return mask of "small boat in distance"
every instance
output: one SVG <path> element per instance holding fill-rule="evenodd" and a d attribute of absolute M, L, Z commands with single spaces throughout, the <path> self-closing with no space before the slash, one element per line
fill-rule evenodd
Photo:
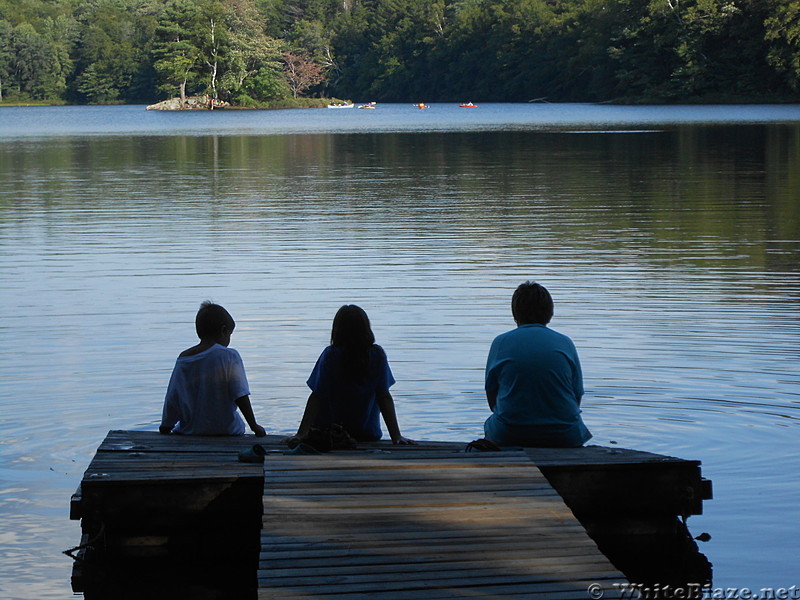
<path fill-rule="evenodd" d="M 354 108 L 354 104 L 350 102 L 333 102 L 328 104 L 327 108 L 332 109 L 337 109 Z"/>
<path fill-rule="evenodd" d="M 358 106 L 359 109 L 375 109 L 377 103 L 373 101 L 374 102 L 370 102 Z"/>
<path fill-rule="evenodd" d="M 425 109 L 429 108 L 429 106 L 422 102 L 414 104 L 415 107 L 419 109 Z"/>
<path fill-rule="evenodd" d="M 471 108 L 477 108 L 477 105 L 471 102 L 467 102 L 459 105 L 460 107 Z"/>

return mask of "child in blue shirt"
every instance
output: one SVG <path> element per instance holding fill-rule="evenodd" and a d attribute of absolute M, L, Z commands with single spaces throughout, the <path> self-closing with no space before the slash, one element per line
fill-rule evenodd
<path fill-rule="evenodd" d="M 584 392 L 581 367 L 576 348 L 570 338 L 547 327 L 553 315 L 553 301 L 548 291 L 538 283 L 527 282 L 519 285 L 512 298 L 512 313 L 518 327 L 496 337 L 491 346 L 485 371 L 485 390 L 492 414 L 484 424 L 485 437 L 500 445 L 516 445 L 528 447 L 580 447 L 592 437 L 581 417 L 580 403 Z"/>
<path fill-rule="evenodd" d="M 402 436 L 397 421 L 394 403 L 389 389 L 395 382 L 385 353 L 375 340 L 366 311 L 355 305 L 346 305 L 341 307 L 334 317 L 331 336 L 331 344 L 323 350 L 307 382 L 311 390 L 300 426 L 295 438 L 301 439 L 308 434 L 310 428 L 324 429 L 335 424 L 340 425 L 357 441 L 378 441 L 382 436 L 379 418 L 381 414 L 394 444 L 414 444 L 414 442 Z"/>

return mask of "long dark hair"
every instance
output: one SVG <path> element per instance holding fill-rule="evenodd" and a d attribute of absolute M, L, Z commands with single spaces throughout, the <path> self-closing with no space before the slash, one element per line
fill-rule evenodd
<path fill-rule="evenodd" d="M 333 321 L 331 336 L 331 345 L 341 349 L 343 357 L 343 367 L 345 375 L 360 383 L 366 379 L 369 367 L 370 352 L 375 343 L 375 338 L 371 328 L 369 318 L 363 309 L 355 305 L 344 305 L 337 312 Z"/>

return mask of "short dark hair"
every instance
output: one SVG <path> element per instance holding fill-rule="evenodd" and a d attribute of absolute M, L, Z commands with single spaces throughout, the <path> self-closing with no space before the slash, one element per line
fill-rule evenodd
<path fill-rule="evenodd" d="M 536 323 L 545 325 L 549 323 L 554 313 L 554 305 L 551 295 L 545 287 L 535 282 L 527 281 L 518 286 L 513 295 L 511 305 L 513 318 L 518 325 Z"/>
<path fill-rule="evenodd" d="M 197 313 L 195 321 L 197 336 L 202 339 L 219 335 L 223 328 L 227 326 L 232 332 L 235 327 L 235 321 L 226 309 L 221 306 L 209 300 L 202 303 Z"/>

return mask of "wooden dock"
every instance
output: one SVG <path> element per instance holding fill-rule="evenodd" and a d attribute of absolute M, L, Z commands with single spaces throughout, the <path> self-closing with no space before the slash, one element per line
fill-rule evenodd
<path fill-rule="evenodd" d="M 265 466 L 264 525 L 258 574 L 260 599 L 305 598 L 348 599 L 381 597 L 390 600 L 520 597 L 531 598 L 587 599 L 587 586 L 598 583 L 615 598 L 613 584 L 626 582 L 621 573 L 611 565 L 539 470 L 524 452 L 463 453 L 444 450 L 428 451 L 386 450 L 373 454 L 270 457 Z"/>
<path fill-rule="evenodd" d="M 524 597 L 585 600 L 590 583 L 602 586 L 605 598 L 619 597 L 618 585 L 627 581 L 588 533 L 617 540 L 615 522 L 628 536 L 651 535 L 651 522 L 676 522 L 676 517 L 697 514 L 710 494 L 708 483 L 700 477 L 699 462 L 615 448 L 535 449 L 465 453 L 463 443 L 428 442 L 412 447 L 398 447 L 386 442 L 359 445 L 359 449 L 316 455 L 287 454 L 277 438 L 164 436 L 154 432 L 111 431 L 101 445 L 72 500 L 71 517 L 82 521 L 84 552 L 73 579 L 73 588 L 93 598 L 91 564 L 100 561 L 106 574 L 96 597 L 109 597 L 109 588 L 132 560 L 154 558 L 148 567 L 139 566 L 115 597 L 135 597 L 130 581 L 143 581 L 147 572 L 164 564 L 164 557 L 186 555 L 188 564 L 212 554 L 231 558 L 232 547 L 242 553 L 231 561 L 243 570 L 237 579 L 250 581 L 238 598 L 315 598 L 336 600 L 374 597 L 377 593 L 388 600 Z M 258 442 L 268 451 L 264 465 L 239 462 L 238 452 Z"/>

